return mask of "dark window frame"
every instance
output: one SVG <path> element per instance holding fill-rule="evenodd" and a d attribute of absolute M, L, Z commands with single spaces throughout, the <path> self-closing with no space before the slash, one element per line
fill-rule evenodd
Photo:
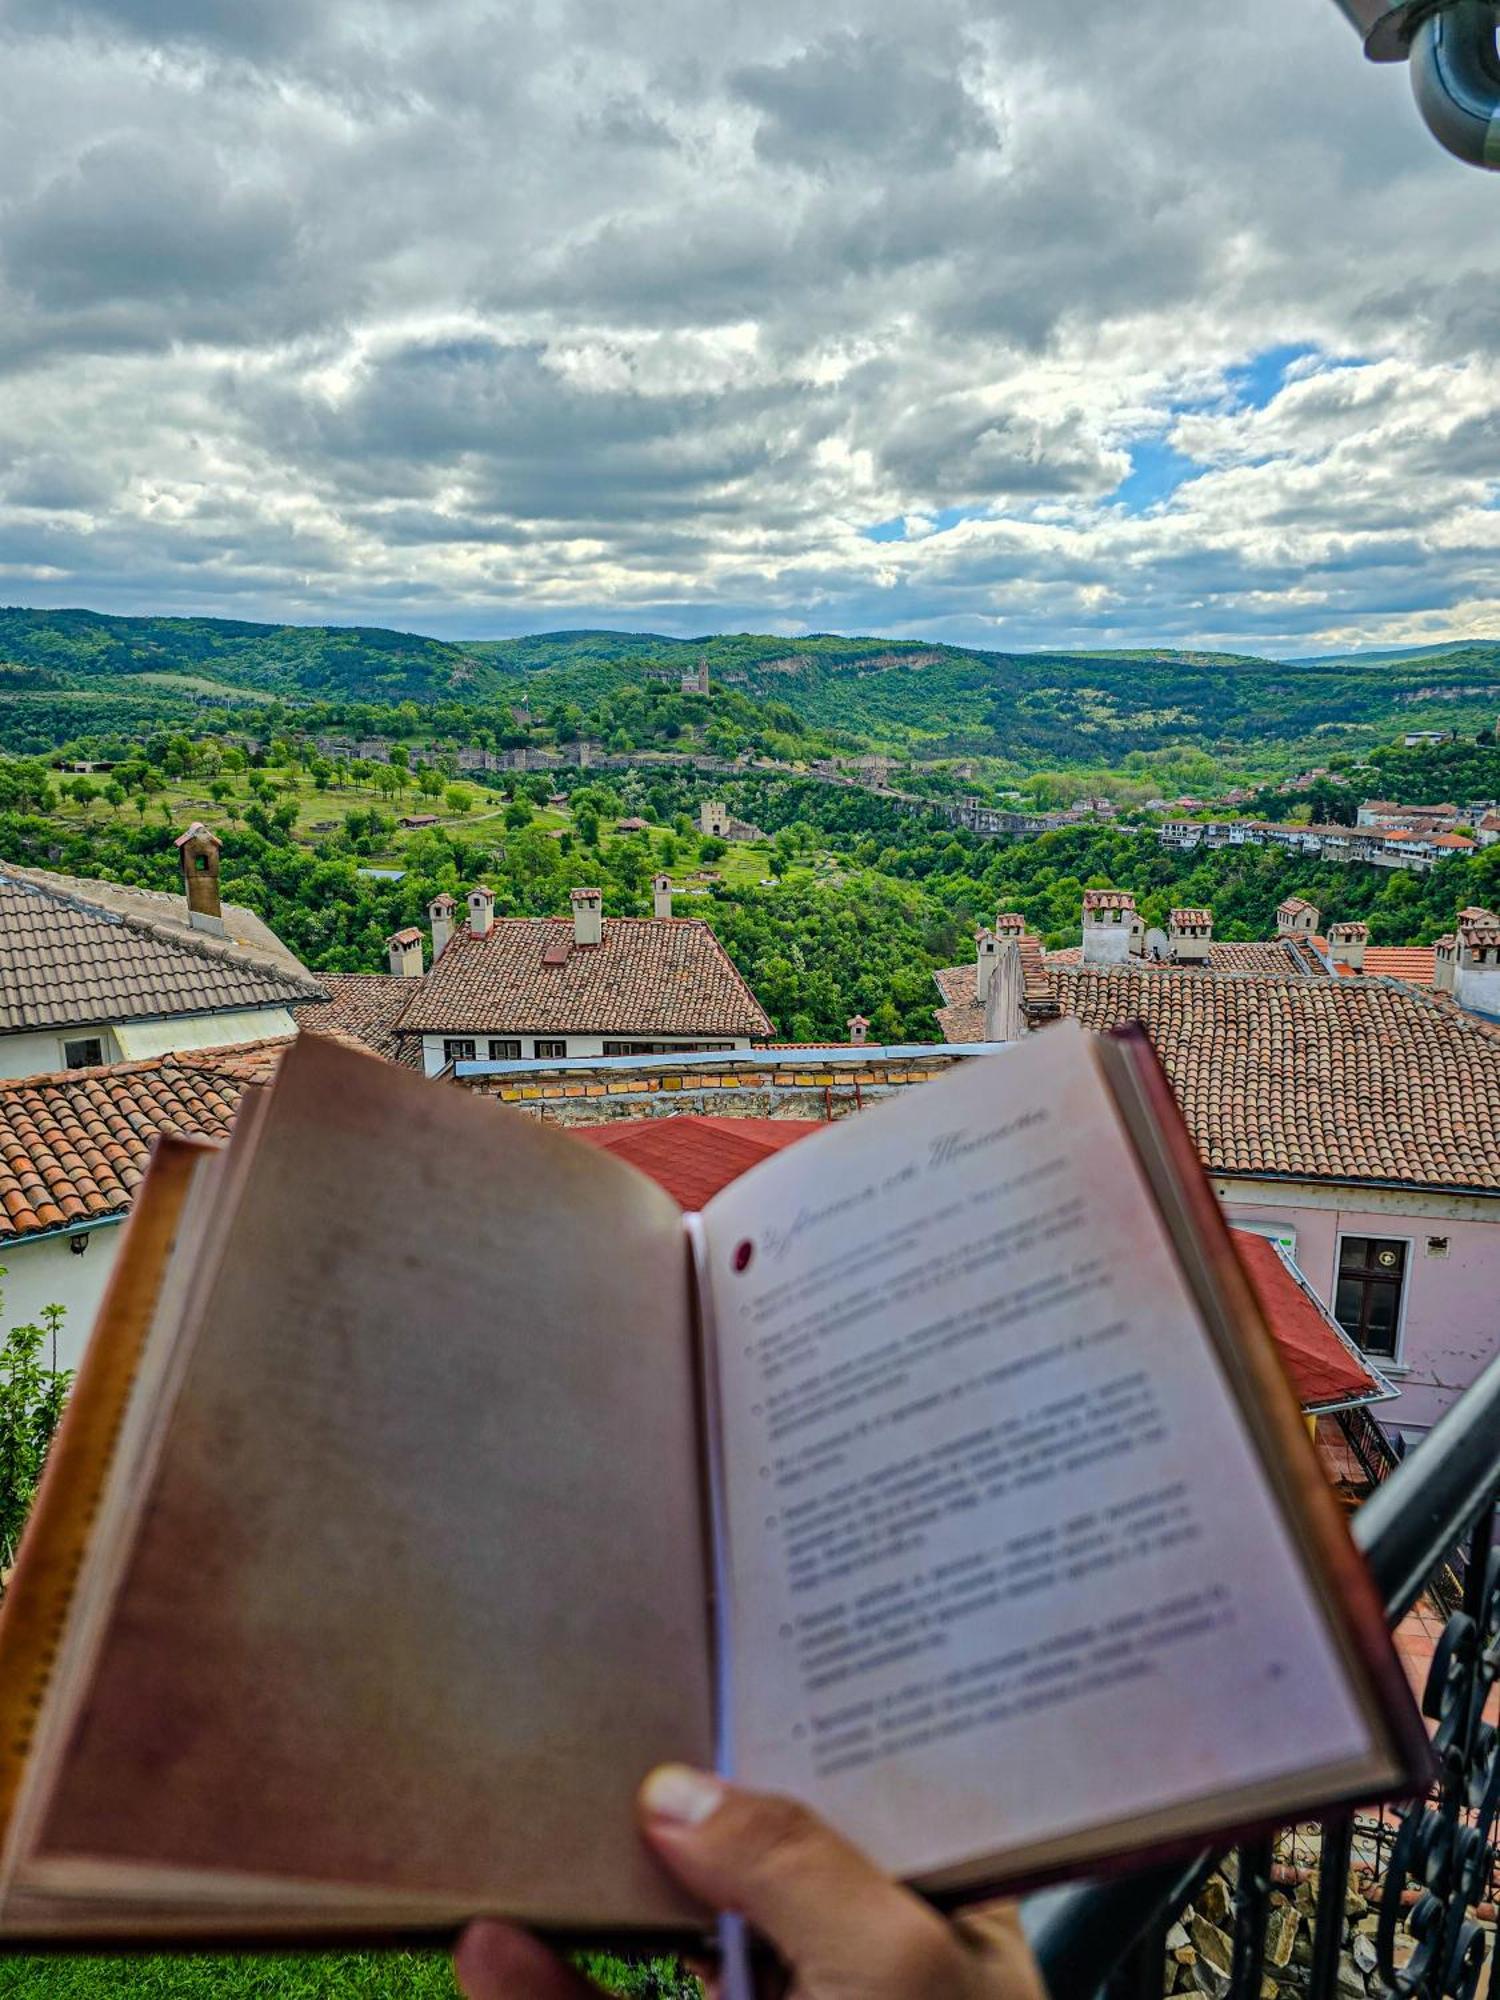
<path fill-rule="evenodd" d="M 102 1066 L 106 1060 L 103 1037 L 96 1035 L 65 1039 L 63 1043 L 63 1068 L 70 1070 Z M 93 1054 L 80 1058 L 73 1052 L 86 1049 L 93 1050 Z"/>
<path fill-rule="evenodd" d="M 444 1063 L 477 1060 L 477 1044 L 473 1038 L 452 1037 L 443 1039 L 442 1046 Z"/>
<path fill-rule="evenodd" d="M 1334 1314 L 1347 1335 L 1365 1353 L 1388 1362 L 1399 1361 L 1412 1248 L 1408 1239 L 1351 1234 L 1339 1236 L 1334 1295 Z"/>
<path fill-rule="evenodd" d="M 522 1041 L 518 1038 L 489 1038 L 487 1044 L 489 1060 L 497 1061 L 520 1060 L 522 1053 Z"/>
<path fill-rule="evenodd" d="M 567 1046 L 565 1039 L 535 1039 L 534 1044 L 534 1052 L 536 1060 L 557 1060 L 566 1058 Z"/>

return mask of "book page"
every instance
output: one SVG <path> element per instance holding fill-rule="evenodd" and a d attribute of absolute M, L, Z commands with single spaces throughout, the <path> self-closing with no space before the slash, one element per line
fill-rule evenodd
<path fill-rule="evenodd" d="M 156 1459 L 155 1482 L 27 1873 L 35 1888 L 98 1895 L 112 1865 L 221 1900 L 231 1875 L 263 1906 L 268 1878 L 286 1878 L 293 1910 L 310 1882 L 561 1924 L 682 1923 L 690 1908 L 651 1864 L 634 1829 L 633 1791 L 653 1762 L 712 1754 L 691 1295 L 682 1222 L 674 1203 L 644 1177 L 531 1121 L 316 1038 L 303 1037 L 285 1058 Z"/>
<path fill-rule="evenodd" d="M 800 1795 L 902 1876 L 936 1878 L 980 1856 L 1042 1856 L 1081 1832 L 1315 1767 L 1328 1771 L 1371 1753 L 1371 1733 L 1082 1032 L 1070 1022 L 865 1113 L 779 1156 L 718 1195 L 703 1217 L 713 1313 L 725 1521 L 733 1767 L 743 1781 Z"/>

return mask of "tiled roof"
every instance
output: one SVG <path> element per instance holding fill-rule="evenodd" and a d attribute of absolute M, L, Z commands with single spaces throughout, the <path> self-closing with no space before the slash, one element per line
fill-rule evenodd
<path fill-rule="evenodd" d="M 638 1036 L 666 1034 L 753 1038 L 769 1037 L 771 1024 L 706 922 L 691 918 L 604 918 L 599 945 L 575 945 L 572 919 L 497 919 L 486 935 L 459 929 L 419 985 L 400 1021 L 401 1032 L 454 1034 L 575 1033 Z"/>
<path fill-rule="evenodd" d="M 153 1139 L 161 1131 L 211 1139 L 226 1137 L 245 1089 L 271 1081 L 293 1037 L 279 1036 L 259 1042 L 182 1052 L 136 1061 L 0 1082 L 0 1245 L 69 1225 L 118 1216 L 125 1211 L 142 1176 Z M 331 1038 L 360 1046 L 336 1030 Z"/>
<path fill-rule="evenodd" d="M 1281 1358 L 1303 1410 L 1327 1409 L 1355 1401 L 1374 1401 L 1389 1393 L 1388 1387 L 1373 1375 L 1332 1317 L 1276 1243 L 1248 1229 L 1231 1228 L 1232 1239 L 1278 1347 Z"/>
<path fill-rule="evenodd" d="M 1326 976 L 1327 969 L 1318 958 L 1310 940 L 1302 936 L 1263 941 L 1214 940 L 1210 942 L 1208 966 L 1210 970 L 1260 972 L 1284 975 L 1293 972 L 1315 977 Z M 1082 964 L 1082 948 L 1075 945 L 1045 954 L 1047 967 Z M 1144 969 L 1150 969 L 1149 961 L 1137 961 Z M 1172 971 L 1192 968 L 1170 967 Z"/>
<path fill-rule="evenodd" d="M 1388 980 L 1306 979 L 1052 964 L 1048 973 L 1063 1012 L 1100 1031 L 1135 1019 L 1145 1022 L 1206 1164 L 1214 1172 L 1418 1185 L 1443 1189 L 1500 1191 L 1500 1032 L 1442 1000 Z"/>
<path fill-rule="evenodd" d="M 1434 980 L 1435 955 L 1433 946 L 1367 946 L 1363 956 L 1363 973 L 1366 978 L 1381 977 L 1397 979 L 1413 985 L 1431 987 Z M 1357 977 L 1341 964 L 1338 969 L 1343 976 Z"/>
<path fill-rule="evenodd" d="M 220 939 L 156 914 L 146 892 L 5 868 L 0 869 L 0 1032 L 289 1005 L 321 995 L 321 986 L 278 946 L 274 954 L 231 937 Z"/>
<path fill-rule="evenodd" d="M 395 1024 L 414 996 L 417 980 L 389 973 L 324 975 L 322 982 L 329 1000 L 303 1003 L 293 1010 L 298 1029 L 353 1040 L 391 1061 L 406 1061 L 394 1030 Z"/>
<path fill-rule="evenodd" d="M 1134 911 L 1136 905 L 1133 893 L 1110 890 L 1091 889 L 1083 892 L 1082 905 L 1084 911 L 1114 909 Z"/>
<path fill-rule="evenodd" d="M 1207 927 L 1211 922 L 1211 912 L 1205 908 L 1184 907 L 1172 908 L 1169 918 L 1170 925 L 1179 927 L 1186 926 Z"/>
<path fill-rule="evenodd" d="M 767 1156 L 820 1129 L 824 1121 L 705 1115 L 678 1115 L 563 1128 L 579 1139 L 628 1162 L 655 1180 L 686 1210 L 700 1210 L 720 1190 Z"/>
<path fill-rule="evenodd" d="M 287 1042 L 283 1039 L 249 1048 L 172 1056 L 0 1083 L 0 1243 L 124 1212 L 142 1175 L 153 1138 L 161 1131 L 216 1139 L 227 1135 L 244 1089 L 269 1079 Z"/>

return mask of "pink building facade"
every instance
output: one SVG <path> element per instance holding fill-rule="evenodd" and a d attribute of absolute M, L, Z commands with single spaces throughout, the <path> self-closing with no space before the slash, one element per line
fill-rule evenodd
<path fill-rule="evenodd" d="M 1449 1195 L 1417 1189 L 1390 1189 L 1339 1183 L 1214 1176 L 1214 1186 L 1231 1221 L 1283 1241 L 1319 1297 L 1347 1324 L 1369 1293 L 1377 1296 L 1367 1346 L 1372 1360 L 1400 1391 L 1398 1400 L 1380 1406 L 1381 1425 L 1414 1441 L 1423 1436 L 1500 1349 L 1500 1195 Z"/>

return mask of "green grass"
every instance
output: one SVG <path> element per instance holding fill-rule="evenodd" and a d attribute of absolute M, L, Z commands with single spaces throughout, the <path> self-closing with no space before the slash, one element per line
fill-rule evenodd
<path fill-rule="evenodd" d="M 402 1952 L 290 1957 L 284 1956 L 0 1957 L 0 2000 L 454 2000 L 458 1992 L 446 1954 Z M 686 2000 L 701 1990 L 671 1959 L 631 1961 L 590 1953 L 579 1962 L 607 1991 L 641 2000 Z"/>

